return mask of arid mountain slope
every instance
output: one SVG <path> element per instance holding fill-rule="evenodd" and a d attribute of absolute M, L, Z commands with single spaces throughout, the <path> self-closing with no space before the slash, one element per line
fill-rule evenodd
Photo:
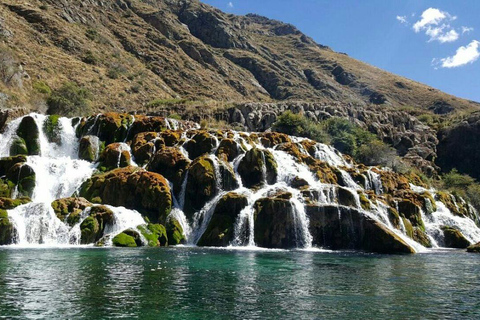
<path fill-rule="evenodd" d="M 291 25 L 254 15 L 238 16 L 227 14 L 195 0 L 119 0 L 115 1 L 79 0 L 4 0 L 0 6 L 0 48 L 3 59 L 0 105 L 14 106 L 29 103 L 31 109 L 42 109 L 42 84 L 54 89 L 69 81 L 75 82 L 91 91 L 93 107 L 97 110 L 135 110 L 155 99 L 178 99 L 228 101 L 270 101 L 293 100 L 364 105 L 373 104 L 378 105 L 387 104 L 395 107 L 406 106 L 431 110 L 437 113 L 445 113 L 453 111 L 478 109 L 479 104 L 446 94 L 432 88 L 378 69 L 318 44 Z"/>

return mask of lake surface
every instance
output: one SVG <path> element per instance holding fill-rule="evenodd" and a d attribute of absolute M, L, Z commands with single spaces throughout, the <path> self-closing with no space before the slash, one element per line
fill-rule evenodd
<path fill-rule="evenodd" d="M 158 319 L 284 319 L 369 318 L 395 319 L 444 318 L 480 318 L 480 256 L 459 251 L 443 251 L 412 255 L 392 256 L 345 252 L 257 251 L 178 247 L 174 248 L 134 248 L 130 249 L 108 248 L 54 248 L 24 249 L 7 247 L 0 249 L 0 318 L 93 319 L 125 318 Z"/>

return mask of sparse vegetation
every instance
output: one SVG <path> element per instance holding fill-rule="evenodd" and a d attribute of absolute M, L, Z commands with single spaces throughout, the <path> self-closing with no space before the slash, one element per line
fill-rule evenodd
<path fill-rule="evenodd" d="M 336 117 L 320 122 L 315 122 L 300 114 L 295 114 L 291 111 L 287 111 L 278 117 L 276 122 L 273 127 L 273 130 L 284 133 L 309 138 L 324 143 L 331 144 L 341 152 L 351 156 L 357 161 L 370 165 L 382 165 L 392 167 L 396 160 L 396 153 L 394 149 L 381 141 L 375 135 L 345 119 Z"/>
<path fill-rule="evenodd" d="M 90 93 L 85 89 L 71 82 L 65 84 L 58 89 L 52 91 L 52 93 L 47 100 L 48 107 L 47 114 L 57 114 L 67 116 L 71 116 L 86 115 L 92 112 L 90 104 Z"/>
<path fill-rule="evenodd" d="M 35 81 L 32 86 L 38 93 L 46 95 L 50 95 L 52 92 L 51 88 L 45 82 L 41 81 Z"/>
<path fill-rule="evenodd" d="M 82 56 L 82 61 L 85 63 L 93 65 L 98 65 L 100 61 L 98 57 L 91 51 L 87 51 L 83 57 Z"/>
<path fill-rule="evenodd" d="M 146 104 L 146 107 L 149 108 L 156 108 L 162 106 L 167 106 L 171 105 L 184 103 L 188 101 L 189 100 L 183 99 L 154 99 Z"/>
<path fill-rule="evenodd" d="M 468 175 L 459 173 L 456 169 L 452 169 L 449 173 L 444 174 L 442 177 L 442 187 L 450 192 L 463 198 L 472 204 L 475 208 L 480 209 L 480 184 L 473 178 Z"/>

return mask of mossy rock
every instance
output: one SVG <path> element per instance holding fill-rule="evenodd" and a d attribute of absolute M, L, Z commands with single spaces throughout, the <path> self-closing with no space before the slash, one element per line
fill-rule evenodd
<path fill-rule="evenodd" d="M 312 205 L 306 206 L 306 213 L 310 221 L 309 229 L 313 239 L 313 245 L 336 250 L 340 249 L 361 250 L 372 252 L 391 254 L 398 253 L 413 253 L 416 251 L 396 234 L 389 229 L 383 224 L 374 219 L 367 216 L 361 211 L 353 208 L 328 205 L 324 206 Z"/>
<path fill-rule="evenodd" d="M 178 131 L 172 130 L 165 130 L 160 133 L 160 136 L 164 142 L 165 146 L 172 147 L 179 143 L 181 139 L 181 131 L 177 130 Z"/>
<path fill-rule="evenodd" d="M 114 216 L 112 211 L 108 208 L 104 206 L 95 206 L 90 209 L 90 214 L 87 218 L 83 220 L 80 226 L 81 234 L 81 243 L 84 244 L 94 243 L 101 239 L 103 235 L 105 228 L 109 225 L 113 224 Z"/>
<path fill-rule="evenodd" d="M 22 163 L 17 163 L 11 167 L 9 171 L 7 172 L 6 177 L 17 189 L 19 196 L 30 197 L 32 196 L 36 183 L 36 175 L 33 169 L 29 165 Z"/>
<path fill-rule="evenodd" d="M 103 151 L 100 157 L 100 166 L 104 167 L 108 170 L 113 170 L 111 169 L 126 167 L 131 164 L 131 157 L 130 153 L 125 144 L 121 143 L 113 143 L 108 145 Z"/>
<path fill-rule="evenodd" d="M 226 138 L 222 140 L 221 140 L 219 144 L 219 146 L 216 153 L 217 157 L 224 160 L 225 161 L 231 162 L 242 153 L 243 153 L 243 149 L 240 146 L 235 140 Z"/>
<path fill-rule="evenodd" d="M 442 230 L 444 234 L 444 243 L 445 247 L 451 248 L 455 248 L 464 249 L 470 246 L 471 244 L 460 231 L 454 228 L 446 226 L 442 226 Z"/>
<path fill-rule="evenodd" d="M 80 139 L 79 148 L 78 154 L 80 159 L 85 160 L 91 162 L 95 162 L 98 160 L 100 152 L 100 146 L 101 144 L 99 139 L 97 136 L 87 135 L 89 136 L 85 136 Z"/>
<path fill-rule="evenodd" d="M 188 178 L 186 188 L 185 206 L 184 210 L 187 217 L 191 218 L 194 212 L 198 211 L 209 201 L 214 197 L 217 192 L 216 181 L 217 177 L 215 175 L 214 165 L 211 159 L 207 156 L 203 156 L 195 159 L 190 165 L 188 171 Z"/>
<path fill-rule="evenodd" d="M 217 140 L 211 135 L 206 131 L 200 131 L 190 140 L 185 143 L 184 147 L 187 151 L 189 155 L 189 158 L 193 160 L 202 155 L 211 153 L 216 146 Z"/>
<path fill-rule="evenodd" d="M 171 217 L 167 220 L 166 227 L 167 236 L 169 243 L 169 245 L 177 245 L 185 243 L 186 239 L 185 238 L 183 229 L 177 219 Z"/>
<path fill-rule="evenodd" d="M 238 188 L 239 184 L 237 180 L 233 169 L 230 165 L 229 163 L 226 163 L 222 161 L 218 161 L 219 165 L 219 170 L 221 177 L 221 186 L 222 190 L 227 191 L 233 190 Z"/>
<path fill-rule="evenodd" d="M 163 139 L 159 138 L 159 133 L 155 132 L 143 132 L 138 134 L 133 138 L 131 146 L 133 156 L 134 156 L 137 164 L 142 165 L 146 164 L 152 157 L 155 151 L 159 148 L 164 145 Z"/>
<path fill-rule="evenodd" d="M 320 182 L 328 184 L 338 184 L 338 177 L 340 174 L 337 168 L 332 167 L 327 163 L 319 160 L 315 160 L 313 163 L 309 164 L 309 167 L 312 172 L 316 175 Z"/>
<path fill-rule="evenodd" d="M 231 242 L 233 240 L 235 223 L 241 211 L 247 206 L 248 202 L 246 196 L 231 192 L 224 195 L 218 202 L 216 206 L 206 230 L 200 239 L 198 243 L 199 246 L 228 246 Z"/>
<path fill-rule="evenodd" d="M 190 165 L 191 161 L 187 158 L 180 152 L 179 148 L 171 147 L 161 146 L 155 154 L 150 162 L 147 167 L 148 171 L 159 173 L 167 179 L 174 185 L 174 191 L 177 195 L 179 193 L 189 165 Z"/>
<path fill-rule="evenodd" d="M 348 189 L 343 187 L 337 187 L 337 200 L 340 205 L 343 205 L 349 207 L 356 207 L 357 205 L 356 199 L 354 195 L 351 190 Z"/>
<path fill-rule="evenodd" d="M 273 147 L 283 143 L 291 143 L 291 139 L 290 138 L 287 134 L 276 132 L 265 132 L 267 133 L 262 133 L 260 137 L 259 136 L 260 140 L 264 147 L 269 148 L 273 148 Z"/>
<path fill-rule="evenodd" d="M 156 247 L 160 246 L 164 247 L 169 245 L 166 228 L 160 224 L 149 224 L 146 226 L 138 226 L 138 228 L 141 233 L 148 242 L 148 246 L 152 247 Z"/>
<path fill-rule="evenodd" d="M 480 242 L 478 242 L 478 243 L 471 245 L 467 247 L 467 252 L 476 253 L 480 253 Z"/>
<path fill-rule="evenodd" d="M 424 223 L 421 217 L 421 209 L 409 199 L 404 199 L 398 202 L 398 209 L 399 213 L 411 222 L 412 226 L 416 226 L 419 227 L 423 231 L 425 230 Z"/>
<path fill-rule="evenodd" d="M 362 209 L 366 210 L 370 210 L 371 208 L 371 204 L 368 198 L 363 192 L 359 191 L 358 193 L 360 201 L 360 202 Z"/>
<path fill-rule="evenodd" d="M 25 155 L 18 155 L 9 157 L 1 158 L 0 159 L 0 177 L 6 175 L 13 166 L 19 163 L 24 163 L 28 160 L 27 159 Z"/>
<path fill-rule="evenodd" d="M 10 155 L 14 156 L 19 155 L 28 155 L 29 153 L 27 145 L 24 139 L 20 137 L 16 137 L 13 141 L 10 148 Z"/>
<path fill-rule="evenodd" d="M 34 118 L 30 116 L 25 116 L 21 121 L 17 130 L 17 136 L 23 139 L 27 150 L 28 150 L 28 155 L 39 155 L 41 151 L 39 137 L 40 131 L 36 123 Z M 16 155 L 16 153 L 11 153 L 12 155 Z"/>
<path fill-rule="evenodd" d="M 125 233 L 126 232 L 122 232 L 114 237 L 112 240 L 113 246 L 120 247 L 137 247 L 137 242 L 136 242 L 134 237 Z"/>
<path fill-rule="evenodd" d="M 16 233 L 15 229 L 13 225 L 10 221 L 8 217 L 8 214 L 6 210 L 0 209 L 0 245 L 8 245 L 13 243 Z"/>
<path fill-rule="evenodd" d="M 43 131 L 45 134 L 49 142 L 54 143 L 61 145 L 62 142 L 61 137 L 61 131 L 62 129 L 60 121 L 59 123 L 60 116 L 58 115 L 49 115 L 45 120 L 43 124 Z"/>
<path fill-rule="evenodd" d="M 396 209 L 389 206 L 388 209 L 388 216 L 390 223 L 391 221 L 392 226 L 396 228 L 396 229 L 400 229 L 400 216 L 397 210 Z"/>
<path fill-rule="evenodd" d="M 430 248 L 432 247 L 432 244 L 430 239 L 424 231 L 418 227 L 413 227 L 412 230 L 413 235 L 412 239 L 425 247 Z"/>
<path fill-rule="evenodd" d="M 95 175 L 83 183 L 79 192 L 79 196 L 86 198 L 88 201 L 95 202 L 99 201 L 105 204 L 116 206 L 123 206 L 127 208 L 136 210 L 147 216 L 153 222 L 157 222 L 164 223 L 172 207 L 172 198 L 169 185 L 165 178 L 159 174 L 151 172 L 135 167 L 126 167 Z"/>
<path fill-rule="evenodd" d="M 130 114 L 110 112 L 82 119 L 77 128 L 77 137 L 82 137 L 88 135 L 97 135 L 101 141 L 105 141 L 106 145 L 116 142 L 124 142 L 130 129 L 131 128 L 135 118 Z"/>
<path fill-rule="evenodd" d="M 257 188 L 261 186 L 265 179 L 267 183 L 271 184 L 275 183 L 277 174 L 277 165 L 272 154 L 268 150 L 263 151 L 257 148 L 252 148 L 245 154 L 238 167 L 238 171 L 243 181 L 243 185 L 249 188 Z"/>
<path fill-rule="evenodd" d="M 257 245 L 261 247 L 276 248 L 291 248 L 296 246 L 296 235 L 294 227 L 293 215 L 292 213 L 293 207 L 289 199 L 282 196 L 274 196 L 267 198 L 262 198 L 256 201 L 254 205 L 255 212 L 254 215 L 255 226 L 254 233 L 254 240 Z"/>
<path fill-rule="evenodd" d="M 72 226 L 79 222 L 81 212 L 87 208 L 92 206 L 92 204 L 84 198 L 76 198 L 73 197 L 69 198 L 59 199 L 52 202 L 51 205 L 56 215 L 61 221 L 66 222 L 71 226 Z"/>
<path fill-rule="evenodd" d="M 28 197 L 22 197 L 14 199 L 2 197 L 0 197 L 0 209 L 8 210 L 16 208 L 18 206 L 31 202 L 31 199 Z"/>

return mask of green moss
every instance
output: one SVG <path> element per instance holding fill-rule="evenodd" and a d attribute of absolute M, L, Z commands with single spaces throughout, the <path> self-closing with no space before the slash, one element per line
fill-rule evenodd
<path fill-rule="evenodd" d="M 367 197 L 366 197 L 364 193 L 360 192 L 358 192 L 360 200 L 361 206 L 364 210 L 370 210 L 371 208 L 371 204 Z"/>
<path fill-rule="evenodd" d="M 34 90 L 41 94 L 50 95 L 51 93 L 51 89 L 45 82 L 41 81 L 35 81 L 32 86 Z"/>
<path fill-rule="evenodd" d="M 98 222 L 94 217 L 90 216 L 89 216 L 82 222 L 80 226 L 81 232 L 81 243 L 84 244 L 94 243 L 97 239 L 97 235 L 100 231 L 100 227 Z"/>
<path fill-rule="evenodd" d="M 148 242 L 148 245 L 152 247 L 163 246 L 168 246 L 168 241 L 166 229 L 163 225 L 159 224 L 149 224 L 146 226 L 139 226 L 138 228 L 142 234 Z"/>
<path fill-rule="evenodd" d="M 60 115 L 51 115 L 47 117 L 48 118 L 44 121 L 43 128 L 44 132 L 49 142 L 53 142 L 59 144 L 61 144 L 61 126 L 59 122 Z"/>
<path fill-rule="evenodd" d="M 137 242 L 136 244 L 135 238 L 122 232 L 114 237 L 112 240 L 113 245 L 117 247 L 137 247 Z"/>
<path fill-rule="evenodd" d="M 13 141 L 11 146 L 10 149 L 10 155 L 14 156 L 17 155 L 28 155 L 28 149 L 24 139 L 20 137 L 16 137 Z"/>
<path fill-rule="evenodd" d="M 22 197 L 20 198 L 15 199 L 7 198 L 0 198 L 0 209 L 2 209 L 9 210 L 21 205 L 31 202 L 31 199 L 28 197 Z"/>
<path fill-rule="evenodd" d="M 15 232 L 14 229 L 13 225 L 10 221 L 8 217 L 8 214 L 6 210 L 0 209 L 0 245 L 4 245 L 11 244 L 13 241 L 13 237 Z"/>
<path fill-rule="evenodd" d="M 183 229 L 178 221 L 174 218 L 170 218 L 167 223 L 166 226 L 166 230 L 169 243 L 169 245 L 176 245 L 181 244 L 185 242 L 185 238 L 183 233 Z"/>

